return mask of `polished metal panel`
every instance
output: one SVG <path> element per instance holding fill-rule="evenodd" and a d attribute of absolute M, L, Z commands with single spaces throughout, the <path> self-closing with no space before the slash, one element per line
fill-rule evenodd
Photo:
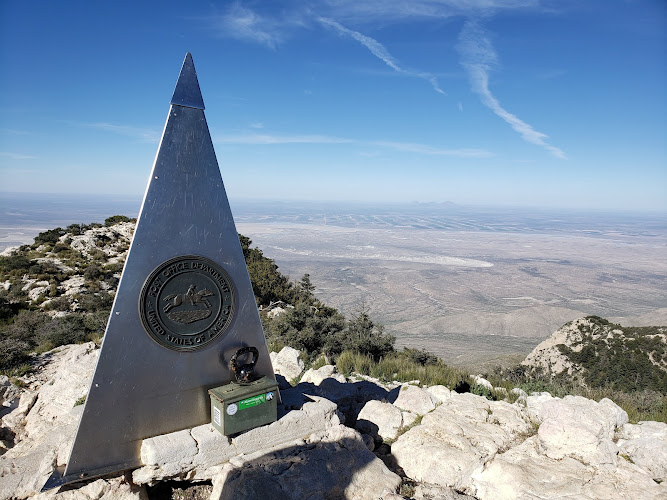
<path fill-rule="evenodd" d="M 193 60 L 191 55 L 188 51 L 183 62 L 177 85 L 175 89 L 171 100 L 171 104 L 189 107 L 204 110 L 205 108 L 194 66 Z"/>
<path fill-rule="evenodd" d="M 203 424 L 210 420 L 208 389 L 229 383 L 232 379 L 229 364 L 231 356 L 242 346 L 256 346 L 260 351 L 255 373 L 275 379 L 253 292 L 204 114 L 203 103 L 192 59 L 188 52 L 183 64 L 125 265 L 76 437 L 65 472 L 65 481 L 94 475 L 99 471 L 121 470 L 140 465 L 140 447 L 142 439 Z M 194 350 L 177 350 L 157 342 L 144 328 L 141 317 L 142 290 L 153 274 L 171 261 L 176 262 L 194 258 L 211 261 L 225 273 L 234 290 L 233 311 L 229 311 L 230 324 L 212 341 Z M 205 309 L 207 304 L 193 302 L 193 294 L 202 288 L 220 294 L 210 284 L 210 275 L 185 276 L 161 302 L 161 307 L 168 308 L 168 300 L 178 308 L 185 299 L 191 300 L 190 312 Z M 165 316 L 160 321 L 200 321 L 195 313 L 189 315 Z M 186 337 L 192 333 L 184 326 L 179 332 Z M 181 293 L 181 303 L 175 298 Z"/>

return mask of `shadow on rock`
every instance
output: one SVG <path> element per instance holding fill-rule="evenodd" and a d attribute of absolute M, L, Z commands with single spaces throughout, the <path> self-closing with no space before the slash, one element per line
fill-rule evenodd
<path fill-rule="evenodd" d="M 297 446 L 291 446 L 242 460 L 236 460 L 225 465 L 222 472 L 214 481 L 212 499 L 229 500 L 245 500 L 249 498 L 286 499 L 311 499 L 380 498 L 385 494 L 396 491 L 402 481 L 367 449 L 360 437 L 354 430 L 340 426 Z"/>
<path fill-rule="evenodd" d="M 319 386 L 309 382 L 301 383 L 292 388 L 281 391 L 282 404 L 284 409 L 283 414 L 291 410 L 300 408 L 308 399 L 308 395 L 313 395 L 325 398 L 335 403 L 345 419 L 344 421 L 347 426 L 354 427 L 360 411 L 367 402 L 373 400 L 383 401 L 391 403 L 395 402 L 400 392 L 400 386 L 389 390 L 373 382 L 364 380 L 353 382 L 342 383 L 332 378 L 327 378 Z M 279 414 L 279 418 L 283 415 Z"/>

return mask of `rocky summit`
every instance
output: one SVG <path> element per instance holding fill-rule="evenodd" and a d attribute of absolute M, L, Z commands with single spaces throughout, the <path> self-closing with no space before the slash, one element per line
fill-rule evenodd
<path fill-rule="evenodd" d="M 535 348 L 522 363 L 527 369 L 553 377 L 562 377 L 575 378 L 592 387 L 605 386 L 627 391 L 646 390 L 655 390 L 664 394 L 667 390 L 667 327 L 661 326 L 625 327 L 595 316 L 590 316 L 572 321 L 564 325 Z"/>
<path fill-rule="evenodd" d="M 628 423 L 628 414 L 608 398 L 597 402 L 579 396 L 553 397 L 548 393 L 520 394 L 516 402 L 494 401 L 469 393 L 460 394 L 442 386 L 420 387 L 418 382 L 385 384 L 364 375 L 342 376 L 332 364 L 305 371 L 298 352 L 290 348 L 271 356 L 283 388 L 277 422 L 227 439 L 208 424 L 146 439 L 141 443 L 141 468 L 41 493 L 40 489 L 56 466 L 66 463 L 99 350 L 92 342 L 60 347 L 39 356 L 36 369 L 20 379 L 19 388 L 0 378 L 2 456 L 0 460 L 0 499 L 89 499 L 206 498 L 216 499 L 466 499 L 652 499 L 667 498 L 667 424 L 655 422 Z"/>

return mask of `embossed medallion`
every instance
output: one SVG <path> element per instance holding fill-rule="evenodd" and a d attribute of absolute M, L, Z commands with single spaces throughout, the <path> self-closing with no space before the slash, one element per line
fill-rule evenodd
<path fill-rule="evenodd" d="M 139 304 L 141 320 L 144 328 L 151 338 L 164 347 L 174 350 L 185 351 L 199 349 L 209 344 L 220 336 L 226 330 L 233 316 L 235 296 L 233 284 L 227 273 L 213 261 L 199 256 L 181 256 L 167 261 L 156 268 L 147 279 L 141 291 Z"/>

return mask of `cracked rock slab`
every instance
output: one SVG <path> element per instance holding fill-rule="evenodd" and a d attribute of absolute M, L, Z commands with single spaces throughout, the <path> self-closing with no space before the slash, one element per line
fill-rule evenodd
<path fill-rule="evenodd" d="M 585 465 L 574 458 L 564 457 L 559 460 L 549 458 L 539 451 L 538 437 L 532 437 L 503 454 L 498 455 L 484 467 L 474 472 L 472 476 L 472 494 L 480 500 L 541 499 L 554 499 L 573 498 L 606 500 L 611 499 L 653 500 L 667 498 L 667 486 L 658 484 L 639 468 L 624 460 L 619 460 L 618 467 Z"/>
<path fill-rule="evenodd" d="M 524 416 L 519 408 L 504 402 L 491 402 L 480 396 L 469 394 L 452 394 L 450 399 L 445 401 L 433 411 L 423 417 L 421 424 L 407 431 L 392 445 L 392 452 L 398 464 L 409 478 L 421 482 L 429 483 L 446 488 L 454 487 L 462 491 L 467 488 L 471 474 L 497 453 L 506 449 L 532 431 L 532 426 L 528 418 Z"/>
<path fill-rule="evenodd" d="M 340 425 L 313 436 L 301 446 L 291 446 L 265 454 L 256 454 L 236 463 L 228 463 L 215 479 L 211 500 L 245 500 L 249 498 L 258 498 L 294 500 L 307 498 L 312 500 L 337 499 L 367 499 L 387 497 L 398 489 L 401 483 L 401 478 L 392 472 L 366 448 L 360 435 L 352 429 Z"/>
<path fill-rule="evenodd" d="M 141 447 L 141 456 L 144 466 L 134 471 L 132 477 L 135 484 L 153 484 L 159 480 L 170 479 L 207 480 L 219 471 L 221 465 L 237 457 L 273 448 L 280 445 L 305 439 L 310 435 L 340 424 L 336 405 L 326 399 L 311 396 L 315 401 L 305 403 L 301 410 L 293 410 L 272 424 L 250 430 L 233 438 L 223 436 L 209 424 L 143 440 Z"/>

